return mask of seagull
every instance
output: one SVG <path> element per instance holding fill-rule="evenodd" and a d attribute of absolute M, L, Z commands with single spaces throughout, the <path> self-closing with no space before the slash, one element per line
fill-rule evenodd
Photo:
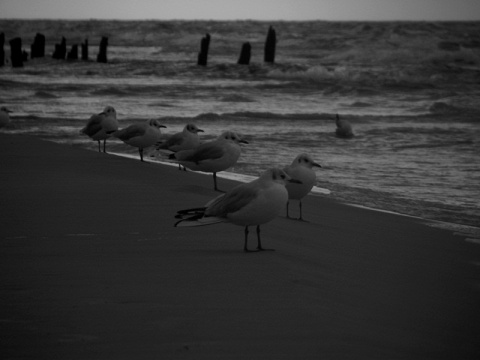
<path fill-rule="evenodd" d="M 225 131 L 214 141 L 203 143 L 194 149 L 186 150 L 182 150 L 170 155 L 170 159 L 173 159 L 185 167 L 194 171 L 213 172 L 214 188 L 218 192 L 216 177 L 216 173 L 227 169 L 235 165 L 241 153 L 240 143 L 249 144 L 246 140 L 241 139 L 239 135 L 232 131 Z"/>
<path fill-rule="evenodd" d="M 114 132 L 118 130 L 118 122 L 116 117 L 116 113 L 115 109 L 111 106 L 106 106 L 103 112 L 96 115 L 92 115 L 89 120 L 87 124 L 81 131 L 81 133 L 85 134 L 94 140 L 98 141 L 99 151 L 101 153 L 100 145 L 100 141 L 103 140 L 103 152 L 106 152 L 106 141 Z"/>
<path fill-rule="evenodd" d="M 7 126 L 10 122 L 10 118 L 9 113 L 13 112 L 7 108 L 3 106 L 0 109 L 0 128 Z"/>
<path fill-rule="evenodd" d="M 172 135 L 166 140 L 159 143 L 156 148 L 158 150 L 168 150 L 173 152 L 177 152 L 182 150 L 186 150 L 193 149 L 199 146 L 200 140 L 198 134 L 200 132 L 204 132 L 204 130 L 200 129 L 194 124 L 190 123 L 185 126 L 182 132 L 176 133 Z M 179 163 L 179 170 L 181 165 Z"/>
<path fill-rule="evenodd" d="M 338 114 L 336 114 L 336 127 L 337 125 L 336 132 L 336 136 L 342 138 L 351 138 L 355 135 L 353 133 L 351 123 L 346 120 L 341 120 Z"/>
<path fill-rule="evenodd" d="M 114 133 L 114 136 L 121 140 L 127 144 L 139 148 L 140 159 L 143 163 L 143 149 L 156 144 L 160 140 L 161 136 L 160 128 L 166 128 L 166 126 L 160 124 L 158 120 L 153 119 L 139 124 L 133 124 L 123 129 L 119 130 Z"/>
<path fill-rule="evenodd" d="M 240 184 L 228 192 L 217 197 L 207 203 L 205 207 L 177 211 L 176 218 L 182 219 L 175 223 L 174 227 L 185 227 L 217 224 L 215 223 L 226 222 L 245 227 L 244 233 L 245 235 L 244 252 L 271 250 L 274 249 L 264 249 L 261 244 L 260 233 L 260 225 L 267 223 L 277 217 L 288 200 L 288 193 L 285 186 L 287 182 L 301 183 L 299 180 L 293 179 L 282 170 L 277 168 L 273 168 L 267 170 L 258 178 L 248 183 Z M 247 245 L 248 241 L 248 226 L 258 226 L 256 227 L 258 245 L 256 250 L 249 250 Z"/>
<path fill-rule="evenodd" d="M 190 123 L 185 126 L 182 132 L 179 132 L 172 135 L 166 140 L 163 141 L 158 144 L 157 149 L 168 150 L 175 152 L 196 148 L 200 143 L 198 132 L 204 132 L 204 130 L 200 129 L 194 124 Z"/>
<path fill-rule="evenodd" d="M 299 200 L 300 216 L 298 220 L 303 220 L 302 213 L 302 198 L 308 194 L 316 183 L 316 175 L 312 167 L 321 167 L 321 165 L 313 161 L 313 160 L 308 154 L 302 153 L 294 159 L 291 165 L 287 166 L 283 169 L 290 177 L 301 181 L 301 184 L 295 183 L 289 183 L 285 186 L 288 192 L 288 200 Z M 288 210 L 289 208 L 289 201 L 287 201 L 286 210 L 286 217 L 290 218 Z"/>

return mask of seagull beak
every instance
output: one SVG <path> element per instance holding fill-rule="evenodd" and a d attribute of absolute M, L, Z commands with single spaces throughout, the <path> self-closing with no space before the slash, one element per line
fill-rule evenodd
<path fill-rule="evenodd" d="M 10 111 L 12 110 L 6 108 L 5 110 L 7 113 L 11 113 L 14 111 Z"/>
<path fill-rule="evenodd" d="M 312 166 L 321 168 L 322 166 L 319 164 L 315 162 L 314 163 L 313 161 Z"/>
<path fill-rule="evenodd" d="M 197 132 L 203 132 L 205 131 L 201 129 L 197 129 Z"/>
<path fill-rule="evenodd" d="M 168 128 L 164 125 L 159 125 L 160 128 Z"/>
<path fill-rule="evenodd" d="M 287 181 L 290 183 L 302 184 L 303 183 L 299 180 L 295 179 L 288 179 Z"/>
<path fill-rule="evenodd" d="M 240 143 L 249 144 L 249 142 L 245 140 L 243 140 L 243 139 L 239 141 Z"/>

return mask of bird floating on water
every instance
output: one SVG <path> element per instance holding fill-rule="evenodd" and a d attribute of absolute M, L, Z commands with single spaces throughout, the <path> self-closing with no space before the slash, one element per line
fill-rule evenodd
<path fill-rule="evenodd" d="M 241 184 L 229 191 L 215 198 L 209 202 L 203 207 L 178 211 L 176 217 L 181 220 L 175 223 L 175 227 L 183 227 L 209 225 L 224 222 L 230 223 L 244 227 L 244 252 L 271 250 L 262 248 L 260 233 L 260 225 L 267 223 L 276 218 L 284 207 L 288 200 L 288 193 L 286 187 L 286 183 L 300 183 L 300 181 L 292 178 L 282 170 L 277 168 L 273 168 L 267 170 L 258 178 L 248 183 Z M 249 226 L 256 226 L 257 238 L 257 250 L 248 250 L 248 240 Z"/>
<path fill-rule="evenodd" d="M 340 118 L 338 114 L 336 114 L 336 127 L 337 125 L 336 132 L 336 136 L 342 138 L 352 138 L 354 135 L 350 122 L 346 120 Z"/>

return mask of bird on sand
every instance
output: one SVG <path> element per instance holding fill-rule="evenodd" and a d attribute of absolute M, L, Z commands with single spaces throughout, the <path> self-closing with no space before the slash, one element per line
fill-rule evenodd
<path fill-rule="evenodd" d="M 10 122 L 10 118 L 9 113 L 13 112 L 11 111 L 7 108 L 3 106 L 0 109 L 0 128 L 7 126 Z"/>
<path fill-rule="evenodd" d="M 141 162 L 144 162 L 143 157 L 143 149 L 149 147 L 155 144 L 161 139 L 161 135 L 160 128 L 166 128 L 166 126 L 160 124 L 158 120 L 154 119 L 138 124 L 133 124 L 123 129 L 119 130 L 114 133 L 114 136 L 122 141 L 127 144 L 138 148 L 139 153 Z"/>
<path fill-rule="evenodd" d="M 156 147 L 159 150 L 169 150 L 173 152 L 177 152 L 182 150 L 186 150 L 196 148 L 200 144 L 200 140 L 198 134 L 200 132 L 204 132 L 204 130 L 198 128 L 195 124 L 189 123 L 184 127 L 182 132 L 175 133 L 166 139 L 158 143 Z"/>
<path fill-rule="evenodd" d="M 88 136 L 94 140 L 98 141 L 99 152 L 101 152 L 100 145 L 100 141 L 103 140 L 103 152 L 106 152 L 106 141 L 114 132 L 118 130 L 118 122 L 116 117 L 116 113 L 115 109 L 111 106 L 105 106 L 104 111 L 96 115 L 92 115 L 88 121 L 86 125 L 80 132 Z"/>
<path fill-rule="evenodd" d="M 293 179 L 282 170 L 278 168 L 271 168 L 262 173 L 260 177 L 248 183 L 241 184 L 229 191 L 215 198 L 209 202 L 203 207 L 178 211 L 176 217 L 181 220 L 175 223 L 174 227 L 183 227 L 209 225 L 224 222 L 230 223 L 244 227 L 245 240 L 244 241 L 244 252 L 271 250 L 262 247 L 260 235 L 260 225 L 267 223 L 277 217 L 288 200 L 288 193 L 285 186 L 287 182 L 293 182 L 300 183 L 299 180 Z M 249 250 L 247 245 L 248 241 L 249 226 L 256 226 L 257 238 L 257 250 Z"/>
<path fill-rule="evenodd" d="M 216 173 L 227 169 L 235 165 L 240 156 L 241 152 L 240 143 L 249 144 L 236 133 L 232 131 L 225 131 L 215 140 L 201 144 L 197 148 L 188 150 L 182 150 L 170 155 L 170 159 L 173 159 L 185 167 L 194 171 L 213 172 L 214 188 L 218 192 L 216 177 Z"/>
<path fill-rule="evenodd" d="M 300 215 L 298 219 L 303 221 L 302 210 L 302 200 L 312 189 L 316 182 L 316 175 L 312 167 L 321 167 L 321 165 L 315 162 L 308 154 L 302 153 L 297 156 L 289 166 L 287 166 L 283 169 L 290 177 L 301 181 L 301 184 L 297 183 L 289 183 L 285 186 L 288 192 L 288 199 L 286 206 L 286 217 L 290 219 L 289 212 L 289 200 L 299 200 L 299 205 Z"/>
<path fill-rule="evenodd" d="M 351 123 L 346 120 L 340 119 L 339 115 L 337 113 L 336 115 L 336 127 L 337 125 L 336 132 L 335 132 L 337 137 L 344 138 L 351 138 L 355 135 L 353 133 Z"/>
<path fill-rule="evenodd" d="M 187 150 L 197 148 L 200 144 L 200 139 L 198 135 L 199 132 L 204 132 L 204 130 L 200 129 L 193 123 L 188 123 L 184 128 L 182 132 L 179 132 L 172 135 L 165 140 L 158 143 L 156 147 L 157 150 L 168 150 L 174 153 L 183 150 Z M 179 170 L 181 166 L 179 163 Z"/>

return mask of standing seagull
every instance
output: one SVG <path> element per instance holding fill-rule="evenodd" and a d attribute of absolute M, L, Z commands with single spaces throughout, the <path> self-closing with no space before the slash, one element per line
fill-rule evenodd
<path fill-rule="evenodd" d="M 289 183 L 285 186 L 288 192 L 288 199 L 299 200 L 300 215 L 299 220 L 303 220 L 302 213 L 302 198 L 308 194 L 316 183 L 316 175 L 312 167 L 320 167 L 322 166 L 315 162 L 308 154 L 302 153 L 295 158 L 291 165 L 284 168 L 284 170 L 291 178 L 300 180 L 302 184 L 294 183 Z M 289 201 L 287 200 L 286 213 L 287 218 L 290 218 L 288 210 L 289 206 Z"/>
<path fill-rule="evenodd" d="M 106 106 L 103 112 L 102 112 L 97 115 L 92 115 L 89 120 L 87 124 L 80 132 L 88 136 L 94 140 L 98 141 L 99 151 L 101 153 L 100 145 L 100 141 L 103 140 L 103 152 L 106 152 L 106 141 L 114 132 L 118 130 L 118 122 L 116 117 L 116 113 L 115 109 L 111 106 Z"/>
<path fill-rule="evenodd" d="M 194 124 L 190 123 L 185 126 L 182 132 L 175 133 L 166 140 L 161 142 L 157 145 L 157 150 L 168 150 L 174 152 L 174 153 L 183 150 L 187 150 L 197 148 L 200 144 L 200 140 L 198 134 L 200 132 L 204 132 L 204 130 L 200 129 Z M 179 170 L 181 165 L 179 163 Z"/>
<path fill-rule="evenodd" d="M 272 249 L 264 249 L 261 244 L 260 233 L 260 225 L 267 223 L 277 217 L 288 200 L 288 194 L 285 186 L 287 182 L 300 182 L 290 178 L 282 169 L 274 168 L 265 171 L 259 178 L 249 183 L 240 184 L 228 192 L 219 196 L 207 203 L 205 207 L 178 211 L 176 217 L 182 220 L 175 223 L 175 227 L 194 226 L 208 225 L 222 222 L 226 222 L 245 227 L 244 234 L 245 232 L 244 252 L 250 252 L 247 245 L 248 241 L 248 227 L 257 225 L 257 239 L 258 243 L 257 250 L 252 251 L 274 250 Z"/>
<path fill-rule="evenodd" d="M 157 147 L 158 150 L 169 150 L 173 152 L 177 152 L 182 150 L 186 150 L 196 148 L 200 144 L 200 140 L 198 134 L 200 132 L 204 132 L 204 130 L 200 129 L 194 124 L 190 123 L 185 126 L 182 132 L 179 132 L 172 135 L 166 140 L 160 142 Z"/>
<path fill-rule="evenodd" d="M 338 114 L 336 114 L 336 127 L 337 125 L 336 132 L 336 136 L 342 138 L 351 138 L 355 135 L 353 133 L 351 123 L 346 120 L 341 120 Z"/>
<path fill-rule="evenodd" d="M 10 118 L 9 113 L 13 112 L 11 111 L 5 107 L 1 107 L 0 110 L 0 128 L 7 126 L 10 122 Z"/>
<path fill-rule="evenodd" d="M 160 128 L 166 128 L 166 126 L 160 124 L 158 120 L 153 119 L 139 124 L 133 124 L 124 129 L 118 130 L 113 135 L 127 144 L 139 148 L 140 159 L 143 163 L 143 149 L 151 146 L 155 144 L 160 140 L 161 136 Z"/>
<path fill-rule="evenodd" d="M 182 165 L 192 170 L 197 171 L 209 172 L 213 173 L 214 189 L 218 192 L 216 177 L 216 173 L 227 169 L 235 165 L 241 153 L 240 143 L 248 144 L 248 142 L 242 139 L 234 132 L 230 131 L 225 131 L 216 140 L 199 145 L 196 149 L 183 150 L 170 155 L 170 158 L 175 160 Z"/>

